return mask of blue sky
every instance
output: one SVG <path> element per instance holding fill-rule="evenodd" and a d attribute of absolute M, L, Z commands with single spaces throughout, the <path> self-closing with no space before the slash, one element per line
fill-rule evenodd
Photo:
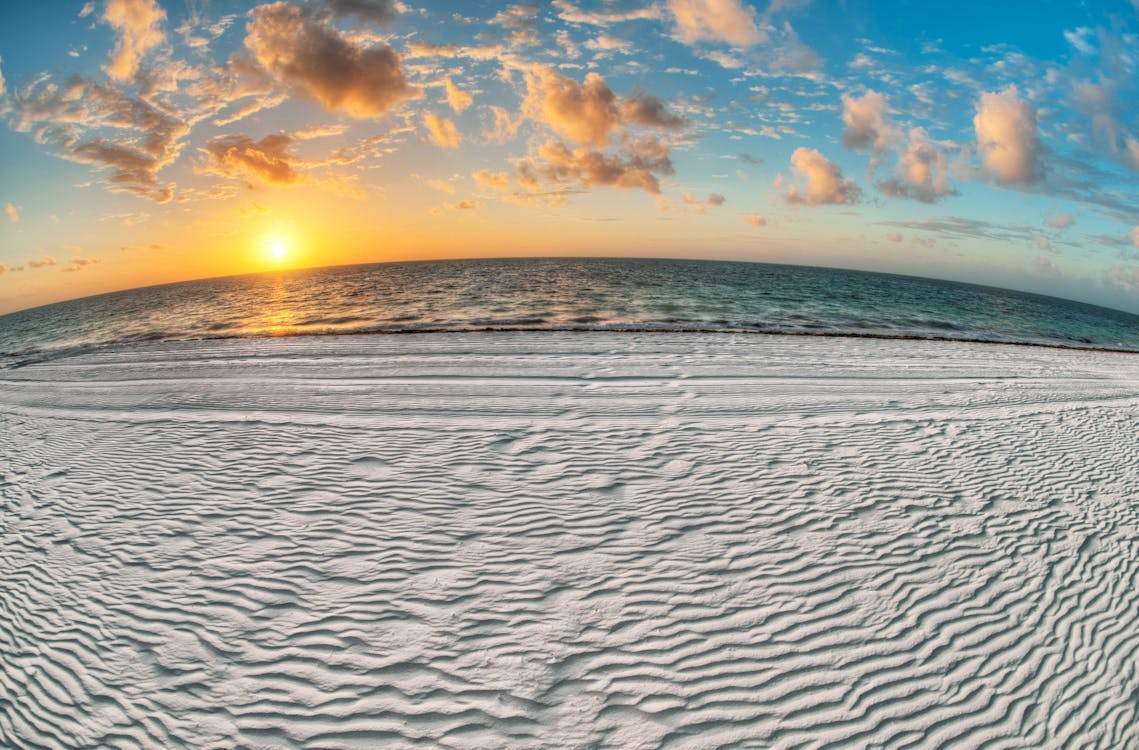
<path fill-rule="evenodd" d="M 272 267 L 474 255 L 645 255 L 727 258 L 864 268 L 989 283 L 1139 311 L 1139 7 L 1134 3 L 916 3 L 705 0 L 522 3 L 327 0 L 265 4 L 110 0 L 96 3 L 5 4 L 0 25 L 0 72 L 3 76 L 0 182 L 0 311 L 123 287 Z"/>

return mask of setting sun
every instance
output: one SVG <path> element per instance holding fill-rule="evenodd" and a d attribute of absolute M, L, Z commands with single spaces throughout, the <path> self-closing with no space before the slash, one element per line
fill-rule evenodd
<path fill-rule="evenodd" d="M 289 253 L 288 246 L 285 241 L 279 238 L 271 239 L 268 245 L 268 255 L 271 260 L 279 262 L 285 260 Z"/>

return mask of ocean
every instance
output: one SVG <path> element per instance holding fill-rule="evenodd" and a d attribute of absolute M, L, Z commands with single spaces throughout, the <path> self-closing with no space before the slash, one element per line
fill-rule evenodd
<path fill-rule="evenodd" d="M 241 337 L 492 330 L 616 330 L 821 335 L 978 341 L 1139 352 L 1139 316 L 1067 300 L 995 288 L 914 277 L 813 267 L 716 261 L 596 258 L 534 258 L 404 262 L 294 270 L 176 283 L 93 296 L 0 316 L 0 363 L 9 366 L 91 348 L 145 342 Z"/>

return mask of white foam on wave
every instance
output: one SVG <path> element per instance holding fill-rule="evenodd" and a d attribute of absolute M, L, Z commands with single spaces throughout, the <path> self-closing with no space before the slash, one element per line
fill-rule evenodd
<path fill-rule="evenodd" d="M 967 344 L 715 335 L 511 333 L 197 342 L 93 353 L 0 372 L 0 745 L 17 747 L 214 748 L 491 747 L 1139 747 L 1139 356 Z"/>

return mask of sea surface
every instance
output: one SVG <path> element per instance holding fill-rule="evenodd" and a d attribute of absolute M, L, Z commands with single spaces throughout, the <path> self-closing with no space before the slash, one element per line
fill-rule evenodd
<path fill-rule="evenodd" d="M 585 258 L 533 258 L 388 263 L 273 272 L 162 285 L 83 298 L 0 316 L 0 364 L 10 365 L 90 348 L 139 342 L 263 336 L 489 330 L 643 330 L 797 334 L 982 341 L 1139 352 L 1139 316 L 1076 302 L 995 288 L 905 276 L 799 266 L 713 261 Z"/>

